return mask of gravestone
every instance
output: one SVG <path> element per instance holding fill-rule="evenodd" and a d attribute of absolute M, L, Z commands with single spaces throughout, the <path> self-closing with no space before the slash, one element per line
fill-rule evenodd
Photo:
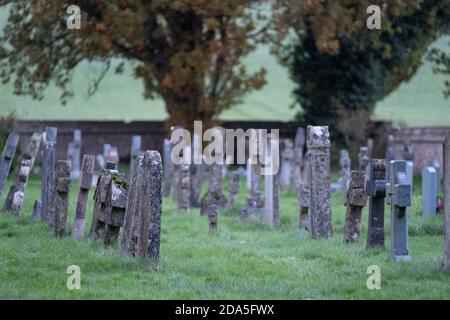
<path fill-rule="evenodd" d="M 246 205 L 240 209 L 240 219 L 245 222 L 251 222 L 260 221 L 262 217 L 263 213 L 264 203 L 265 202 L 264 197 L 261 196 L 260 187 L 260 164 L 251 164 L 251 182 L 250 195 L 246 199 Z"/>
<path fill-rule="evenodd" d="M 341 188 L 345 193 L 348 189 L 351 177 L 351 160 L 349 154 L 347 150 L 341 150 L 340 157 L 340 162 L 342 173 L 342 186 Z"/>
<path fill-rule="evenodd" d="M 229 196 L 227 202 L 227 207 L 234 207 L 236 202 L 237 197 L 239 193 L 240 187 L 240 172 L 238 170 L 231 172 L 231 179 L 229 185 Z"/>
<path fill-rule="evenodd" d="M 146 151 L 144 155 L 140 155 L 136 160 L 133 170 L 129 188 L 123 230 L 123 237 L 121 243 L 123 252 L 128 253 L 134 256 L 147 257 L 158 260 L 160 252 L 160 237 L 161 223 L 162 201 L 162 166 L 160 153 L 156 151 Z"/>
<path fill-rule="evenodd" d="M 96 158 L 96 164 L 97 166 L 100 170 L 104 168 L 106 164 L 106 159 L 101 155 L 97 155 Z"/>
<path fill-rule="evenodd" d="M 391 133 L 390 135 L 389 133 L 388 138 L 386 153 L 386 159 L 385 163 L 389 165 L 390 161 L 394 160 L 394 137 Z M 388 181 L 389 177 L 389 170 L 387 170 L 386 173 L 386 178 Z"/>
<path fill-rule="evenodd" d="M 170 139 L 165 138 L 164 140 L 163 147 L 163 171 L 164 175 L 167 175 L 172 162 L 171 159 L 171 155 L 172 147 Z"/>
<path fill-rule="evenodd" d="M 280 223 L 279 208 L 279 181 L 278 172 L 274 172 L 274 167 L 271 158 L 273 148 L 278 149 L 278 141 L 272 140 L 270 136 L 268 136 L 268 149 L 265 153 L 266 160 L 265 163 L 267 168 L 270 172 L 264 176 L 265 180 L 265 194 L 264 215 L 263 220 L 264 224 L 270 228 L 278 227 Z"/>
<path fill-rule="evenodd" d="M 173 145 L 171 141 L 165 138 L 164 143 L 164 179 L 163 190 L 162 192 L 164 197 L 169 197 L 173 191 L 173 183 L 175 179 L 175 175 L 176 171 L 175 165 L 172 161 L 171 158 L 171 154 Z"/>
<path fill-rule="evenodd" d="M 34 206 L 33 207 L 32 218 L 35 220 L 40 220 L 41 218 L 41 211 L 42 209 L 41 200 L 35 200 Z"/>
<path fill-rule="evenodd" d="M 297 130 L 294 142 L 293 166 L 292 177 L 291 175 L 292 180 L 292 184 L 298 194 L 299 187 L 302 182 L 302 170 L 304 154 L 303 155 L 305 144 L 305 132 L 304 128 L 299 127 Z"/>
<path fill-rule="evenodd" d="M 217 232 L 218 228 L 218 224 L 219 208 L 216 204 L 212 203 L 214 204 L 210 204 L 207 208 L 208 221 L 209 227 L 209 231 L 212 232 Z"/>
<path fill-rule="evenodd" d="M 444 269 L 450 269 L 450 131 L 449 131 L 445 140 L 443 149 L 444 157 L 444 164 L 443 168 L 444 178 Z"/>
<path fill-rule="evenodd" d="M 0 160 L 0 199 L 2 198 L 2 194 L 5 183 L 9 175 L 11 169 L 11 165 L 14 159 L 18 142 L 19 142 L 19 135 L 15 133 L 10 133 L 6 141 Z"/>
<path fill-rule="evenodd" d="M 84 155 L 81 170 L 80 188 L 78 193 L 76 209 L 75 218 L 72 230 L 72 239 L 81 239 L 84 235 L 85 221 L 85 217 L 88 198 L 90 188 L 91 188 L 94 170 L 95 162 L 95 156 L 91 155 Z"/>
<path fill-rule="evenodd" d="M 403 150 L 402 155 L 404 160 L 406 160 L 406 175 L 407 183 L 410 185 L 411 189 L 411 194 L 413 194 L 413 183 L 414 167 L 413 163 L 414 157 L 414 153 L 412 144 L 410 142 L 406 142 L 403 147 Z"/>
<path fill-rule="evenodd" d="M 120 163 L 119 162 L 119 157 L 118 148 L 116 147 L 111 147 L 108 154 L 107 161 L 112 162 L 116 164 Z"/>
<path fill-rule="evenodd" d="M 391 206 L 391 256 L 394 261 L 409 261 L 410 259 L 408 245 L 408 222 L 407 209 L 411 204 L 411 186 L 408 184 L 406 176 L 406 161 L 401 160 L 396 162 L 395 160 L 390 162 L 390 179 L 386 186 L 387 203 Z"/>
<path fill-rule="evenodd" d="M 302 183 L 300 186 L 298 195 L 299 209 L 299 229 L 302 230 L 309 230 L 310 225 L 309 212 L 311 196 L 309 187 L 306 183 Z"/>
<path fill-rule="evenodd" d="M 104 144 L 103 147 L 103 152 L 102 156 L 105 162 L 105 166 L 106 164 L 106 162 L 110 160 L 108 160 L 109 157 L 111 146 L 110 144 Z"/>
<path fill-rule="evenodd" d="M 319 236 L 324 238 L 328 238 L 332 236 L 332 214 L 331 199 L 330 176 L 330 144 L 328 126 L 307 126 L 307 144 L 310 174 L 309 175 L 310 181 L 309 181 L 311 197 L 310 206 L 310 214 L 312 238 Z"/>
<path fill-rule="evenodd" d="M 208 189 L 207 193 L 201 198 L 200 214 L 205 216 L 208 212 L 208 208 L 211 204 L 215 204 L 220 209 L 225 208 L 227 204 L 227 200 L 224 194 L 222 189 L 223 173 L 221 164 L 213 164 L 209 166 L 210 170 L 210 176 Z"/>
<path fill-rule="evenodd" d="M 291 139 L 285 139 L 284 142 L 284 148 L 281 154 L 281 159 L 280 178 L 279 176 L 280 184 L 280 188 L 284 190 L 289 188 L 291 179 L 294 153 L 293 147 L 293 143 Z"/>
<path fill-rule="evenodd" d="M 434 159 L 434 160 L 430 162 L 430 166 L 434 167 L 434 170 L 435 168 L 437 174 L 436 185 L 437 194 L 439 195 L 441 192 L 441 168 L 440 164 L 438 160 Z"/>
<path fill-rule="evenodd" d="M 71 187 L 71 165 L 70 161 L 62 160 L 57 160 L 55 167 L 55 189 L 54 202 L 52 211 L 54 211 L 55 220 L 53 225 L 54 229 L 55 235 L 59 237 L 65 235 L 67 226 L 67 220 L 69 201 L 69 194 Z"/>
<path fill-rule="evenodd" d="M 55 219 L 54 213 L 50 213 L 50 211 L 53 207 L 52 202 L 53 204 L 55 193 L 55 175 L 56 155 L 57 127 L 46 127 L 45 135 L 43 137 L 42 167 L 41 184 L 41 219 L 46 222 L 49 226 L 53 226 Z"/>
<path fill-rule="evenodd" d="M 134 165 L 137 158 L 141 153 L 142 151 L 141 152 L 142 137 L 138 135 L 133 135 L 132 138 L 130 152 L 130 173 L 133 172 L 133 165 Z"/>
<path fill-rule="evenodd" d="M 27 185 L 28 179 L 34 164 L 35 158 L 38 152 L 42 137 L 40 133 L 35 132 L 31 137 L 25 149 L 25 151 L 22 155 L 19 167 L 14 181 L 10 188 L 3 207 L 3 210 L 11 213 L 19 217 L 23 203 Z"/>
<path fill-rule="evenodd" d="M 177 204 L 178 210 L 183 211 L 187 211 L 190 207 L 190 198 L 191 194 L 190 183 L 190 165 L 186 164 L 180 164 L 179 167 L 177 187 Z"/>
<path fill-rule="evenodd" d="M 367 241 L 366 248 L 384 248 L 384 220 L 385 208 L 386 186 L 386 164 L 384 159 L 372 159 L 368 168 L 369 171 L 365 189 L 369 198 L 369 206 L 368 229 Z"/>
<path fill-rule="evenodd" d="M 369 159 L 371 159 L 373 155 L 374 145 L 374 139 L 370 138 L 369 139 L 368 137 L 366 145 L 367 144 Z M 370 163 L 370 160 L 369 161 Z"/>
<path fill-rule="evenodd" d="M 81 150 L 82 142 L 82 134 L 81 130 L 75 128 L 73 136 L 73 141 L 69 143 L 69 145 L 67 155 L 67 159 L 72 162 L 71 163 L 72 167 L 72 171 L 71 175 L 72 179 L 79 179 L 80 173 Z"/>
<path fill-rule="evenodd" d="M 346 193 L 345 205 L 346 207 L 346 216 L 344 230 L 344 243 L 354 243 L 358 242 L 360 234 L 362 213 L 363 208 L 366 204 L 367 200 L 367 195 L 364 189 L 365 181 L 365 171 L 351 171 L 351 178 L 349 187 Z"/>
<path fill-rule="evenodd" d="M 105 245 L 112 245 L 117 241 L 120 229 L 123 224 L 127 202 L 128 182 L 125 175 L 118 172 L 115 168 L 115 164 L 108 163 L 100 176 L 94 196 L 95 203 L 94 206 L 94 220 L 91 228 L 92 232 L 91 237 L 93 239 L 102 239 Z"/>
<path fill-rule="evenodd" d="M 251 159 L 249 158 L 247 159 L 246 168 L 246 175 L 247 189 L 250 190 L 251 190 L 251 178 L 252 170 Z"/>
<path fill-rule="evenodd" d="M 370 160 L 369 151 L 368 147 L 364 146 L 359 148 L 361 149 L 360 150 L 358 155 L 359 163 L 359 171 L 363 171 L 365 172 Z"/>
<path fill-rule="evenodd" d="M 437 203 L 438 194 L 436 181 L 438 180 L 436 169 L 433 167 L 424 167 L 422 170 L 422 216 L 427 217 L 432 217 L 436 215 Z"/>

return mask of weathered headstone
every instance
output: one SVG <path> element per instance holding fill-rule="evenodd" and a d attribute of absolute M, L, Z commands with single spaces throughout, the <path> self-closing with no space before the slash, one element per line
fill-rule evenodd
<path fill-rule="evenodd" d="M 72 170 L 71 175 L 72 179 L 79 179 L 80 173 L 81 150 L 82 144 L 82 134 L 81 130 L 77 129 L 75 129 L 73 135 L 73 140 L 69 145 L 67 154 L 67 158 L 70 162 L 71 160 Z"/>
<path fill-rule="evenodd" d="M 54 229 L 55 235 L 59 237 L 65 235 L 67 226 L 67 220 L 69 201 L 69 194 L 71 187 L 71 180 L 70 176 L 71 170 L 71 165 L 70 161 L 62 160 L 57 160 L 55 167 L 55 186 L 54 205 L 53 203 L 55 216 Z"/>
<path fill-rule="evenodd" d="M 177 190 L 177 204 L 178 210 L 185 211 L 190 208 L 190 198 L 191 194 L 190 183 L 190 165 L 186 164 L 180 164 L 178 175 Z"/>
<path fill-rule="evenodd" d="M 175 164 L 172 162 L 171 158 L 171 154 L 173 145 L 171 141 L 165 138 L 164 143 L 164 164 L 163 162 L 164 170 L 164 179 L 163 190 L 162 192 L 164 197 L 169 197 L 173 191 L 173 185 L 175 178 L 176 171 Z"/>
<path fill-rule="evenodd" d="M 351 177 L 351 160 L 349 154 L 347 150 L 341 150 L 340 157 L 340 162 L 342 173 L 342 186 L 341 188 L 345 193 L 348 189 Z"/>
<path fill-rule="evenodd" d="M 91 155 L 84 155 L 81 170 L 80 188 L 78 194 L 75 218 L 72 230 L 72 239 L 81 239 L 84 235 L 85 221 L 85 217 L 89 192 L 92 184 L 93 175 L 95 163 L 95 156 Z"/>
<path fill-rule="evenodd" d="M 445 140 L 443 149 L 444 157 L 444 164 L 443 168 L 444 178 L 444 238 L 444 269 L 450 269 L 450 131 L 449 131 Z"/>
<path fill-rule="evenodd" d="M 299 127 L 297 131 L 294 142 L 293 161 L 292 184 L 298 194 L 299 187 L 302 182 L 302 170 L 304 154 L 305 139 L 305 132 L 304 128 Z"/>
<path fill-rule="evenodd" d="M 361 149 L 360 150 L 358 155 L 359 163 L 359 171 L 363 171 L 365 172 L 370 160 L 369 150 L 368 147 L 364 146 L 359 148 Z"/>
<path fill-rule="evenodd" d="M 250 190 L 251 190 L 251 178 L 252 170 L 251 159 L 249 158 L 247 159 L 246 168 L 246 181 L 247 189 Z"/>
<path fill-rule="evenodd" d="M 360 234 L 362 213 L 363 208 L 366 204 L 367 200 L 367 195 L 364 189 L 365 181 L 365 171 L 351 171 L 351 178 L 349 187 L 346 193 L 346 199 L 345 203 L 346 209 L 346 216 L 344 230 L 344 243 L 354 243 L 358 242 Z"/>
<path fill-rule="evenodd" d="M 431 217 L 436 215 L 438 190 L 437 192 L 437 184 L 436 182 L 438 178 L 436 170 L 434 167 L 424 167 L 422 170 L 422 216 L 427 217 Z"/>
<path fill-rule="evenodd" d="M 299 209 L 299 229 L 302 230 L 309 230 L 310 226 L 310 219 L 309 212 L 311 197 L 309 186 L 305 183 L 302 183 L 300 186 L 298 195 Z"/>
<path fill-rule="evenodd" d="M 368 230 L 367 241 L 366 248 L 384 248 L 384 218 L 385 208 L 386 186 L 386 164 L 384 159 L 372 159 L 368 168 L 369 171 L 365 189 L 369 198 L 369 207 Z"/>
<path fill-rule="evenodd" d="M 390 161 L 394 160 L 394 136 L 391 134 L 389 134 L 388 137 L 386 153 L 386 156 L 385 163 L 389 165 Z M 387 170 L 386 173 L 386 178 L 388 181 L 389 177 L 389 170 Z"/>
<path fill-rule="evenodd" d="M 118 148 L 116 147 L 111 147 L 109 150 L 109 155 L 108 153 L 107 161 L 114 162 L 112 163 L 118 164 L 119 162 L 119 157 Z"/>
<path fill-rule="evenodd" d="M 227 202 L 227 207 L 232 207 L 236 204 L 236 200 L 239 193 L 240 187 L 240 173 L 238 170 L 234 171 L 233 170 L 229 186 L 229 196 Z"/>
<path fill-rule="evenodd" d="M 210 204 L 207 208 L 208 221 L 209 225 L 209 231 L 211 232 L 215 232 L 218 230 L 219 208 L 216 204 Z"/>
<path fill-rule="evenodd" d="M 6 141 L 0 160 L 0 199 L 2 198 L 2 194 L 5 183 L 9 175 L 11 169 L 11 165 L 13 161 L 16 151 L 17 146 L 19 139 L 19 135 L 15 133 L 10 133 Z"/>
<path fill-rule="evenodd" d="M 396 162 L 395 160 L 390 162 L 390 179 L 386 186 L 387 203 L 391 206 L 391 255 L 394 261 L 409 261 L 410 259 L 408 245 L 408 224 L 407 209 L 411 204 L 411 186 L 408 184 L 406 176 L 406 161 L 401 160 Z"/>
<path fill-rule="evenodd" d="M 14 181 L 10 188 L 3 207 L 3 210 L 10 212 L 15 215 L 19 217 L 23 203 L 27 184 L 29 176 L 33 167 L 36 155 L 37 155 L 42 138 L 41 134 L 35 132 L 31 137 L 29 142 L 26 147 L 25 151 L 22 156 L 20 164 Z"/>
<path fill-rule="evenodd" d="M 57 127 L 47 127 L 43 139 L 42 165 L 41 186 L 41 219 L 46 222 L 49 226 L 53 226 L 55 221 L 54 212 L 50 213 L 50 211 L 54 208 L 53 204 L 55 193 L 55 175 L 56 155 Z"/>
<path fill-rule="evenodd" d="M 441 166 L 438 160 L 435 159 L 430 162 L 430 167 L 431 165 L 434 169 L 435 168 L 437 175 L 436 184 L 437 184 L 436 188 L 438 196 L 441 192 Z"/>
<path fill-rule="evenodd" d="M 139 155 L 133 168 L 131 182 L 129 188 L 121 246 L 123 251 L 135 256 L 148 257 L 158 260 L 160 251 L 160 236 L 161 222 L 162 200 L 162 167 L 160 154 L 156 151 L 146 151 L 144 155 Z"/>
<path fill-rule="evenodd" d="M 290 186 L 291 177 L 292 173 L 292 163 L 294 155 L 293 144 L 292 140 L 290 139 L 285 139 L 284 142 L 284 148 L 281 154 L 281 159 L 280 178 L 279 176 L 280 184 L 280 188 L 284 190 L 289 188 Z"/>
<path fill-rule="evenodd" d="M 111 145 L 109 144 L 104 144 L 103 147 L 103 152 L 102 156 L 105 161 L 105 165 L 106 165 L 106 161 L 108 161 L 110 151 L 111 147 Z"/>
<path fill-rule="evenodd" d="M 41 218 L 41 211 L 42 209 L 41 200 L 35 200 L 35 203 L 33 207 L 32 218 L 35 220 L 40 220 Z"/>
<path fill-rule="evenodd" d="M 246 205 L 240 209 L 240 219 L 245 222 L 253 222 L 258 221 L 262 218 L 265 199 L 261 196 L 260 187 L 260 164 L 251 164 L 251 182 L 250 195 L 246 199 Z"/>
<path fill-rule="evenodd" d="M 264 215 L 263 220 L 264 224 L 270 228 L 278 227 L 280 223 L 279 208 L 279 181 L 278 172 L 274 172 L 274 170 L 268 170 L 272 172 L 264 176 L 265 180 L 265 194 Z M 267 149 L 268 147 L 269 155 L 266 151 L 265 155 L 266 159 L 265 164 L 267 164 L 267 169 L 274 169 L 273 164 L 271 160 L 272 151 L 274 147 L 278 142 L 273 139 L 269 136 Z M 274 149 L 278 149 L 277 145 Z"/>
<path fill-rule="evenodd" d="M 133 172 L 133 167 L 138 156 L 142 153 L 141 148 L 142 141 L 142 137 L 138 135 L 133 135 L 132 138 L 131 146 L 130 151 L 130 173 Z"/>
<path fill-rule="evenodd" d="M 332 236 L 332 213 L 331 200 L 330 177 L 330 144 L 328 126 L 307 126 L 307 144 L 310 175 L 310 187 L 311 197 L 310 206 L 311 231 L 313 239 L 319 236 L 324 238 L 328 238 Z"/>
<path fill-rule="evenodd" d="M 200 214 L 205 216 L 208 212 L 208 207 L 212 204 L 217 205 L 219 209 L 225 208 L 227 204 L 227 200 L 224 194 L 222 189 L 223 173 L 221 164 L 213 164 L 209 166 L 210 168 L 210 176 L 208 189 L 207 193 L 201 198 Z"/>

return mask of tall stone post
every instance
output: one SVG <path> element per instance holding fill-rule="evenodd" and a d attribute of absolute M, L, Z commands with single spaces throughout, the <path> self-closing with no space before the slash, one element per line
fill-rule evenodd
<path fill-rule="evenodd" d="M 311 199 L 310 203 L 311 227 L 312 238 L 319 236 L 324 238 L 328 238 L 332 236 L 332 214 L 331 199 L 330 176 L 330 144 L 328 126 L 307 126 L 307 143 L 309 164 L 310 176 L 310 185 Z"/>
<path fill-rule="evenodd" d="M 164 142 L 164 160 L 163 158 L 164 173 L 163 196 L 165 197 L 169 197 L 173 191 L 173 183 L 175 179 L 175 175 L 176 171 L 175 165 L 172 161 L 171 158 L 171 154 L 173 145 L 171 141 L 169 139 L 165 139 Z"/>
<path fill-rule="evenodd" d="M 305 183 L 302 183 L 300 186 L 298 195 L 299 209 L 299 229 L 302 230 L 309 230 L 310 226 L 310 221 L 309 212 L 311 197 L 309 186 Z"/>
<path fill-rule="evenodd" d="M 56 154 L 57 127 L 47 127 L 43 139 L 42 167 L 41 184 L 41 219 L 51 226 L 54 224 L 54 213 L 49 212 L 53 209 L 53 205 L 55 190 L 55 176 Z"/>
<path fill-rule="evenodd" d="M 351 178 L 349 187 L 346 193 L 346 199 L 345 203 L 346 207 L 346 217 L 344 229 L 344 243 L 354 243 L 358 242 L 360 234 L 362 213 L 363 208 L 366 204 L 367 200 L 367 196 L 364 189 L 365 179 L 365 171 L 351 171 Z"/>
<path fill-rule="evenodd" d="M 436 215 L 437 204 L 438 192 L 437 188 L 438 186 L 436 182 L 438 179 L 438 173 L 434 167 L 424 167 L 422 171 L 422 216 L 427 217 L 432 217 Z"/>
<path fill-rule="evenodd" d="M 388 137 L 387 147 L 386 154 L 386 159 L 385 163 L 389 165 L 390 161 L 394 160 L 394 136 L 391 134 L 389 134 Z M 387 170 L 386 173 L 386 180 L 389 180 L 389 170 Z"/>
<path fill-rule="evenodd" d="M 72 170 L 71 175 L 72 179 L 74 179 L 78 180 L 80 176 L 80 168 L 82 140 L 82 133 L 80 129 L 75 129 L 73 135 L 73 141 L 69 144 L 68 153 L 68 158 L 71 162 Z"/>
<path fill-rule="evenodd" d="M 261 196 L 260 187 L 260 164 L 251 164 L 251 182 L 250 195 L 246 199 L 246 205 L 240 209 L 240 219 L 245 222 L 251 222 L 255 220 L 259 220 L 262 218 L 265 199 Z"/>
<path fill-rule="evenodd" d="M 85 217 L 88 197 L 90 188 L 91 188 L 94 170 L 95 162 L 95 156 L 91 155 L 84 155 L 81 170 L 80 189 L 78 194 L 76 210 L 75 218 L 72 230 L 72 239 L 78 239 L 82 238 L 84 234 L 85 222 Z"/>
<path fill-rule="evenodd" d="M 302 182 L 302 170 L 304 154 L 303 155 L 305 143 L 305 129 L 300 127 L 297 131 L 294 144 L 293 161 L 293 169 L 291 179 L 292 177 L 292 184 L 298 194 L 300 186 Z"/>
<path fill-rule="evenodd" d="M 288 139 L 284 139 L 284 148 L 281 154 L 281 159 L 280 178 L 279 176 L 280 182 L 280 188 L 284 190 L 289 188 L 290 186 L 291 177 L 292 173 L 292 163 L 294 155 L 293 144 L 292 140 Z"/>
<path fill-rule="evenodd" d="M 264 224 L 270 228 L 278 227 L 280 223 L 279 208 L 279 183 L 278 172 L 274 172 L 274 170 L 268 170 L 273 171 L 264 176 L 265 180 L 265 196 L 264 215 L 263 220 Z M 268 164 L 268 168 L 275 169 L 271 160 L 272 156 L 272 150 L 277 149 L 278 151 L 278 146 L 274 145 L 279 143 L 273 139 L 269 135 L 268 144 L 269 154 L 265 154 L 266 159 L 265 164 Z"/>
<path fill-rule="evenodd" d="M 370 161 L 369 151 L 368 147 L 364 146 L 359 148 L 361 149 L 360 150 L 358 155 L 359 163 L 359 171 L 366 171 L 368 165 Z"/>
<path fill-rule="evenodd" d="M 444 232 L 445 236 L 444 245 L 444 268 L 450 269 L 450 130 L 447 135 L 446 139 L 444 143 L 444 205 Z"/>
<path fill-rule="evenodd" d="M 24 153 L 23 153 L 19 168 L 15 179 L 13 183 L 10 188 L 3 207 L 3 211 L 7 211 L 19 217 L 23 203 L 28 179 L 34 164 L 35 158 L 39 149 L 42 137 L 40 133 L 35 132 L 31 137 L 30 141 L 27 145 Z"/>
<path fill-rule="evenodd" d="M 408 245 L 408 226 L 407 209 L 411 204 L 411 187 L 408 183 L 406 177 L 406 161 L 401 160 L 399 161 L 391 161 L 390 166 L 390 179 L 386 186 L 387 203 L 391 206 L 391 256 L 394 261 L 409 261 L 410 259 Z"/>
<path fill-rule="evenodd" d="M 345 192 L 347 191 L 350 183 L 351 175 L 351 160 L 349 154 L 347 150 L 341 150 L 340 157 L 340 162 L 342 173 L 342 191 Z"/>
<path fill-rule="evenodd" d="M 56 236 L 60 237 L 65 235 L 67 226 L 67 220 L 69 201 L 69 194 L 71 187 L 71 165 L 70 161 L 58 160 L 55 167 L 55 189 L 54 210 L 55 214 L 54 231 Z"/>
<path fill-rule="evenodd" d="M 235 205 L 237 197 L 239 193 L 240 187 L 240 174 L 238 170 L 232 172 L 232 176 L 229 185 L 229 196 L 227 202 L 227 207 L 232 207 Z"/>
<path fill-rule="evenodd" d="M 208 207 L 212 204 L 216 204 L 220 210 L 226 207 L 227 201 L 222 189 L 223 173 L 222 166 L 224 165 L 218 164 L 211 164 L 210 167 L 210 176 L 208 189 L 207 193 L 203 196 L 201 200 L 200 213 L 202 215 L 208 215 Z"/>
<path fill-rule="evenodd" d="M 19 135 L 15 133 L 10 133 L 6 141 L 0 160 L 0 199 L 2 198 L 2 194 L 5 183 L 9 175 L 11 169 L 11 165 L 13 161 L 16 151 L 17 145 L 19 141 Z"/>
<path fill-rule="evenodd" d="M 190 196 L 191 192 L 190 183 L 190 165 L 186 164 L 180 164 L 180 169 L 178 174 L 177 193 L 177 204 L 178 210 L 183 211 L 187 211 L 190 207 Z"/>
<path fill-rule="evenodd" d="M 130 151 L 130 175 L 133 171 L 133 167 L 137 158 L 141 153 L 141 151 L 142 137 L 139 135 L 133 135 L 132 138 L 131 146 Z"/>
<path fill-rule="evenodd" d="M 384 159 L 372 159 L 369 168 L 368 180 L 366 182 L 366 191 L 369 197 L 369 207 L 368 230 L 367 241 L 366 248 L 384 248 L 384 218 L 385 208 L 386 186 L 386 164 Z"/>

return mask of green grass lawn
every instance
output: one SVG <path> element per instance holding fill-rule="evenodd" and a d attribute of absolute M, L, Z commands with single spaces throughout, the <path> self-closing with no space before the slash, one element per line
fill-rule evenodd
<path fill-rule="evenodd" d="M 187 214 L 178 213 L 171 199 L 164 199 L 163 207 L 161 245 L 161 259 L 158 271 L 149 262 L 122 255 L 118 247 L 106 248 L 100 243 L 87 240 L 75 241 L 70 238 L 56 239 L 43 223 L 33 221 L 30 217 L 33 203 L 40 195 L 40 177 L 33 176 L 29 182 L 24 206 L 20 219 L 0 212 L 0 298 L 41 299 L 117 299 L 192 299 L 381 299 L 450 299 L 450 273 L 440 269 L 443 250 L 443 216 L 425 220 L 419 216 L 420 207 L 419 186 L 415 195 L 410 215 L 410 251 L 412 258 L 411 263 L 395 263 L 390 260 L 389 215 L 386 211 L 386 250 L 365 251 L 368 212 L 365 208 L 360 244 L 346 245 L 342 244 L 344 219 L 343 194 L 338 192 L 333 195 L 333 221 L 334 237 L 329 240 L 312 240 L 309 234 L 297 230 L 297 205 L 294 193 L 282 192 L 280 201 L 281 227 L 276 230 L 270 230 L 263 226 L 239 223 L 237 209 L 226 211 L 220 215 L 219 233 L 213 235 L 208 232 L 207 218 L 199 216 L 199 210 L 190 210 Z M 81 268 L 81 290 L 67 290 L 67 266 L 76 264 Z M 381 269 L 381 290 L 367 290 L 366 283 L 368 277 L 367 268 L 371 265 L 378 265 Z M 72 224 L 78 186 L 74 186 L 71 196 L 69 220 Z M 242 205 L 247 192 L 243 181 L 238 203 Z M 86 227 L 88 231 L 92 215 L 92 199 L 90 199 Z"/>

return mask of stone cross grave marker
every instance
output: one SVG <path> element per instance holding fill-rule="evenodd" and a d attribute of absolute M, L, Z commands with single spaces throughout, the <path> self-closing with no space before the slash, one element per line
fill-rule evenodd
<path fill-rule="evenodd" d="M 292 173 L 292 163 L 294 155 L 293 144 L 292 140 L 290 139 L 285 139 L 284 142 L 284 148 L 281 154 L 281 159 L 280 178 L 280 188 L 284 190 L 289 188 L 290 186 L 291 177 Z"/>
<path fill-rule="evenodd" d="M 437 184 L 436 182 L 438 178 L 436 169 L 433 167 L 424 167 L 422 170 L 422 216 L 427 217 L 431 217 L 436 215 L 438 190 L 437 189 Z"/>
<path fill-rule="evenodd" d="M 240 174 L 239 170 L 234 170 L 231 175 L 231 179 L 229 185 L 229 196 L 227 202 L 227 207 L 232 207 L 235 205 L 237 197 L 239 193 L 240 187 Z"/>
<path fill-rule="evenodd" d="M 364 189 L 365 181 L 365 171 L 351 171 L 351 178 L 349 187 L 346 193 L 345 205 L 346 207 L 346 216 L 344 230 L 344 243 L 354 243 L 358 242 L 360 234 L 361 226 L 362 212 L 363 208 L 366 204 L 367 200 L 367 195 Z"/>
<path fill-rule="evenodd" d="M 28 179 L 34 164 L 35 158 L 38 152 L 42 137 L 40 133 L 35 132 L 31 137 L 25 149 L 25 151 L 22 155 L 21 161 L 14 181 L 10 188 L 4 204 L 3 209 L 4 210 L 13 214 L 14 215 L 19 216 L 23 203 Z"/>
<path fill-rule="evenodd" d="M 385 208 L 386 186 L 386 164 L 384 159 L 372 159 L 368 168 L 369 171 L 365 189 L 369 198 L 369 206 L 368 229 L 367 241 L 366 248 L 384 248 L 384 220 Z"/>
<path fill-rule="evenodd" d="M 71 165 L 70 161 L 62 160 L 57 160 L 55 168 L 55 191 L 53 209 L 55 218 L 54 227 L 54 231 L 56 236 L 60 237 L 65 235 L 67 226 L 67 220 L 69 201 L 69 194 L 71 187 L 71 179 L 70 175 L 71 171 Z"/>
<path fill-rule="evenodd" d="M 76 211 L 75 218 L 72 230 L 72 239 L 79 239 L 84 236 L 85 222 L 85 217 L 86 211 L 89 192 L 92 184 L 95 162 L 95 156 L 91 155 L 84 155 L 83 158 L 81 170 L 80 188 L 78 193 Z"/>
<path fill-rule="evenodd" d="M 307 126 L 307 144 L 309 165 L 310 191 L 311 195 L 310 208 L 311 230 L 312 238 L 319 236 L 324 238 L 328 238 L 332 236 L 332 214 L 331 199 L 330 176 L 330 143 L 328 126 Z"/>
<path fill-rule="evenodd" d="M 407 209 L 411 204 L 411 186 L 408 184 L 406 176 L 406 161 L 401 160 L 396 162 L 395 160 L 390 162 L 390 179 L 386 186 L 387 203 L 391 206 L 391 256 L 394 261 L 408 261 L 411 259 L 409 254 L 408 243 L 408 224 Z"/>
<path fill-rule="evenodd" d="M 130 152 L 130 173 L 133 172 L 133 167 L 138 156 L 142 153 L 141 149 L 142 141 L 142 137 L 139 135 L 133 135 L 132 138 Z"/>
<path fill-rule="evenodd" d="M 342 173 L 342 187 L 341 187 L 344 192 L 346 192 L 349 186 L 350 181 L 351 177 L 351 160 L 349 154 L 347 150 L 341 150 L 340 157 L 340 162 Z"/>
<path fill-rule="evenodd" d="M 50 226 L 53 226 L 55 219 L 54 213 L 50 213 L 50 210 L 53 209 L 53 203 L 55 195 L 55 177 L 56 155 L 57 127 L 46 127 L 45 134 L 43 137 L 42 168 L 41 181 L 41 214 L 40 218 Z"/>
<path fill-rule="evenodd" d="M 4 186 L 10 172 L 12 162 L 13 162 L 19 140 L 19 135 L 15 133 L 10 133 L 6 141 L 0 160 L 0 199 L 1 199 Z"/>
<path fill-rule="evenodd" d="M 444 154 L 444 164 L 443 168 L 444 178 L 444 268 L 450 269 L 450 130 L 447 134 L 444 144 L 443 150 Z"/>

